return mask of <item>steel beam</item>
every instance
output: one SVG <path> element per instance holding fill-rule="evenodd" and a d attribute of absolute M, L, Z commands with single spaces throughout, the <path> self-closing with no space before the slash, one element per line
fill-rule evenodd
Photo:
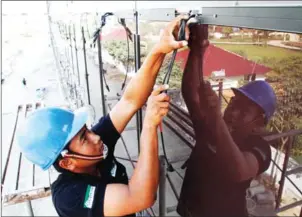
<path fill-rule="evenodd" d="M 196 21 L 204 24 L 228 26 L 248 28 L 268 30 L 298 33 L 302 33 L 302 6 L 281 6 L 249 7 L 236 6 L 234 7 L 201 7 L 199 11 L 195 9 L 193 12 L 199 14 Z M 154 9 L 141 9 L 138 13 L 138 17 L 140 20 L 157 21 L 170 22 L 177 14 L 175 8 L 156 8 Z M 120 18 L 131 19 L 135 19 L 135 10 L 127 10 L 115 12 L 115 15 Z"/>
<path fill-rule="evenodd" d="M 278 31 L 289 32 L 302 33 L 302 7 L 261 7 L 240 7 L 207 7 L 201 8 L 201 14 L 198 18 L 198 22 L 200 22 L 204 24 L 229 26 L 249 28 L 268 30 L 273 30 Z"/>
<path fill-rule="evenodd" d="M 138 18 L 139 20 L 158 21 L 168 22 L 174 19 L 176 15 L 176 9 L 174 8 L 155 8 L 153 9 L 140 9 L 138 12 Z M 115 15 L 120 18 L 131 19 L 135 20 L 135 10 L 123 10 L 125 11 L 120 11 L 114 12 Z"/>

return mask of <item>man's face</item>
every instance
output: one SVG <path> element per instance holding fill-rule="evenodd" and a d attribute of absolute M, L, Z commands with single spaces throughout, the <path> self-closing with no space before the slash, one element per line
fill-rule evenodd
<path fill-rule="evenodd" d="M 224 119 L 230 130 L 239 130 L 246 125 L 251 123 L 257 119 L 261 119 L 255 123 L 254 122 L 255 125 L 249 127 L 256 127 L 256 124 L 259 124 L 259 121 L 264 121 L 263 116 L 263 110 L 256 104 L 248 98 L 240 93 L 235 93 L 235 96 L 231 98 L 231 100 L 225 110 L 224 115 Z"/>
<path fill-rule="evenodd" d="M 80 154 L 89 156 L 102 155 L 104 150 L 104 145 L 100 137 L 91 131 L 87 129 L 86 124 L 76 135 L 71 141 L 69 147 L 68 147 L 71 152 L 74 152 Z M 101 160 L 83 160 L 77 159 L 78 163 L 79 161 L 82 166 L 84 166 L 92 165 Z"/>

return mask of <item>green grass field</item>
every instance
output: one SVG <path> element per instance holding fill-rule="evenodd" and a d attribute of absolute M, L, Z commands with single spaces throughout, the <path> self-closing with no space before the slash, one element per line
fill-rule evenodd
<path fill-rule="evenodd" d="M 254 42 L 252 38 L 248 38 L 244 37 L 245 38 L 237 37 L 233 37 L 231 38 L 216 39 L 212 38 L 214 39 L 210 39 L 210 41 L 217 42 Z M 261 39 L 260 42 L 262 41 Z"/>
<path fill-rule="evenodd" d="M 297 56 L 301 58 L 302 58 L 302 52 L 300 51 L 289 50 L 289 49 L 275 47 L 271 46 L 267 46 L 247 45 L 239 45 L 221 44 L 217 44 L 215 45 L 219 47 L 232 52 L 237 53 L 240 55 L 243 54 L 249 59 L 255 61 L 259 61 L 268 66 L 271 66 L 269 62 L 269 60 L 266 64 L 263 60 L 264 59 L 274 59 L 275 61 L 279 61 L 285 58 L 287 58 L 291 56 Z"/>

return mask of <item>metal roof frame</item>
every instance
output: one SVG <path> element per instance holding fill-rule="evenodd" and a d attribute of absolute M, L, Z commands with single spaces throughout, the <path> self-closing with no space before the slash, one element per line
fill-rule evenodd
<path fill-rule="evenodd" d="M 297 33 L 302 33 L 302 6 L 271 6 L 259 7 L 237 6 L 232 7 L 202 7 L 201 10 L 193 10 L 198 14 L 197 18 L 197 22 L 204 24 L 228 26 L 248 28 L 268 30 Z M 172 20 L 177 14 L 175 8 L 157 8 L 153 9 L 144 9 L 137 11 L 139 20 L 158 21 L 163 21 L 167 22 Z M 135 19 L 135 10 L 116 11 L 115 13 L 118 17 L 128 19 Z"/>
<path fill-rule="evenodd" d="M 213 25 L 218 25 L 240 27 L 257 29 L 270 30 L 280 31 L 285 32 L 302 33 L 302 7 L 296 7 L 290 6 L 292 7 L 214 7 L 210 7 L 202 8 L 201 15 L 198 19 L 201 23 Z"/>

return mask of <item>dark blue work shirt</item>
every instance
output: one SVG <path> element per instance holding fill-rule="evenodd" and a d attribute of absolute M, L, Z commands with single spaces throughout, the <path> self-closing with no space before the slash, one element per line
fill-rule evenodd
<path fill-rule="evenodd" d="M 104 199 L 106 187 L 107 184 L 116 183 L 128 184 L 128 178 L 125 167 L 116 160 L 113 154 L 114 154 L 115 145 L 120 137 L 120 135 L 113 125 L 109 115 L 107 115 L 99 120 L 99 121 L 96 125 L 92 127 L 92 131 L 101 137 L 102 141 L 108 146 L 108 155 L 105 160 L 101 161 L 98 166 L 100 170 L 101 177 L 92 176 L 87 174 L 78 174 L 69 172 L 60 174 L 57 180 L 51 185 L 53 202 L 59 216 L 64 217 L 74 217 L 78 216 L 85 217 L 104 217 Z"/>

